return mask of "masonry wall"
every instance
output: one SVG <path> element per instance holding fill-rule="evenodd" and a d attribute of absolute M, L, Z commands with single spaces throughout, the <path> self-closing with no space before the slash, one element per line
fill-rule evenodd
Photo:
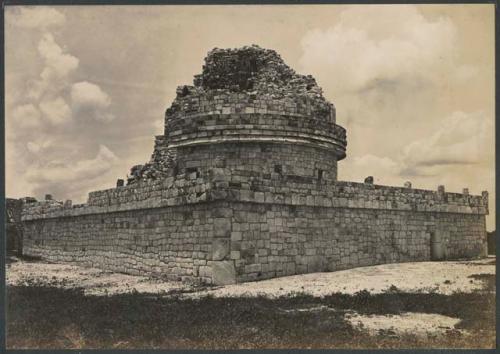
<path fill-rule="evenodd" d="M 270 179 L 271 175 L 292 176 L 298 179 L 302 178 L 308 181 L 316 181 L 321 170 L 321 179 L 325 182 L 335 182 L 337 178 L 337 159 L 330 151 L 318 148 L 290 144 L 254 143 L 239 144 L 227 143 L 207 146 L 194 146 L 190 148 L 178 149 L 178 168 L 180 172 L 190 172 L 197 171 L 203 174 L 207 171 L 219 166 L 223 166 L 231 172 L 233 186 L 242 183 L 258 183 L 266 177 Z"/>
<path fill-rule="evenodd" d="M 354 267 L 388 263 L 431 260 L 431 233 L 441 235 L 446 259 L 469 258 L 485 256 L 485 215 L 471 214 L 437 213 L 355 208 L 334 208 L 262 204 L 238 203 L 233 205 L 231 244 L 231 256 L 235 261 L 237 280 L 241 282 L 296 274 L 340 270 Z"/>
<path fill-rule="evenodd" d="M 431 260 L 431 235 L 439 236 L 443 245 L 445 259 L 480 257 L 486 254 L 485 215 L 487 211 L 487 195 L 477 196 L 344 182 L 327 185 L 318 184 L 305 190 L 300 184 L 289 183 L 293 188 L 280 185 L 278 176 L 273 181 L 275 186 L 235 186 L 227 183 L 239 175 L 224 168 L 212 168 L 205 177 L 192 173 L 181 178 L 140 184 L 91 193 L 88 204 L 68 207 L 53 201 L 35 204 L 23 212 L 25 228 L 24 253 L 57 262 L 69 262 L 132 274 L 152 275 L 170 279 L 220 284 L 248 281 L 294 274 L 336 270 L 382 263 Z M 283 188 L 289 188 L 285 198 Z"/>
<path fill-rule="evenodd" d="M 214 260 L 219 260 L 216 253 L 212 248 L 217 238 L 227 243 L 228 239 L 225 233 L 217 232 L 225 221 L 223 204 L 215 202 L 181 206 L 134 210 L 111 213 L 92 214 L 68 217 L 58 217 L 26 222 L 24 254 L 56 262 L 66 262 L 136 275 L 150 275 L 168 279 L 209 283 L 222 281 L 212 277 L 212 268 L 224 267 L 224 262 L 214 265 Z"/>

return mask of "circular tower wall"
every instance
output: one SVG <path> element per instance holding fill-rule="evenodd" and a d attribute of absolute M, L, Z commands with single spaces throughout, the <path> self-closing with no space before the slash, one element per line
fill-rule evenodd
<path fill-rule="evenodd" d="M 176 99 L 166 111 L 164 136 L 157 137 L 155 149 L 149 169 L 172 174 L 196 172 L 202 174 L 214 167 L 227 167 L 245 183 L 256 178 L 265 178 L 273 174 L 279 174 L 293 180 L 308 182 L 315 179 L 329 183 L 337 180 L 337 162 L 345 157 L 346 141 L 346 130 L 337 124 L 334 105 L 325 99 L 320 88 L 312 76 L 300 75 L 287 66 L 275 51 L 263 49 L 257 46 L 225 50 L 216 48 L 208 53 L 201 74 L 195 76 L 194 85 L 178 86 Z"/>

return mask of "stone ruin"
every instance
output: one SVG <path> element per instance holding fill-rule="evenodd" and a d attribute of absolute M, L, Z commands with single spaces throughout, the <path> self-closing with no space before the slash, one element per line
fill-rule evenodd
<path fill-rule="evenodd" d="M 337 181 L 337 162 L 346 157 L 346 132 L 336 121 L 335 106 L 325 99 L 314 77 L 296 74 L 275 51 L 252 46 L 236 49 L 214 49 L 208 53 L 201 74 L 195 75 L 193 85 L 178 86 L 173 104 L 166 110 L 164 134 L 156 137 L 152 156 L 149 162 L 133 167 L 126 181 L 118 179 L 116 188 L 89 193 L 87 204 L 77 205 L 49 200 L 25 205 L 23 216 L 25 235 L 23 245 L 24 254 L 59 262 L 69 262 L 132 274 L 153 275 L 168 279 L 217 284 L 226 284 L 320 271 L 330 271 L 382 263 L 478 257 L 486 254 L 485 216 L 488 212 L 488 195 L 486 191 L 480 196 L 445 192 L 441 185 L 437 191 L 413 189 L 409 181 L 402 188 L 376 185 L 371 175 L 362 183 Z"/>
<path fill-rule="evenodd" d="M 286 65 L 276 51 L 263 49 L 255 46 L 232 50 L 215 49 L 208 53 L 202 73 L 195 76 L 194 85 L 179 86 L 176 91 L 177 96 L 171 106 L 166 110 L 164 135 L 156 137 L 154 152 L 149 163 L 133 166 L 127 184 L 133 184 L 140 180 L 159 179 L 176 175 L 190 157 L 184 157 L 187 150 L 182 147 L 225 143 L 282 141 L 293 139 L 312 148 L 318 145 L 328 147 L 333 153 L 326 165 L 336 165 L 336 161 L 345 157 L 346 136 L 343 128 L 335 124 L 335 107 L 323 97 L 321 89 L 312 76 L 299 75 Z M 227 157 L 227 152 L 222 151 L 220 156 L 213 156 L 222 163 Z M 336 166 L 328 171 L 332 179 L 336 178 Z M 198 164 L 186 168 L 197 169 L 206 169 Z M 312 154 L 311 159 L 316 161 L 315 154 Z M 277 153 L 278 158 L 283 153 Z"/>

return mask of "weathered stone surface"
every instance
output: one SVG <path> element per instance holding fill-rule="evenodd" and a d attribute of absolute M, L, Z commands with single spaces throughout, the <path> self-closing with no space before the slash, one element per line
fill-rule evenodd
<path fill-rule="evenodd" d="M 230 240 L 224 239 L 215 239 L 212 243 L 212 260 L 217 261 L 225 259 L 229 254 L 230 250 Z"/>
<path fill-rule="evenodd" d="M 214 236 L 217 237 L 230 237 L 231 233 L 231 223 L 230 219 L 226 218 L 217 218 L 215 219 L 214 220 Z"/>
<path fill-rule="evenodd" d="M 214 285 L 227 285 L 236 283 L 236 272 L 235 267 L 233 261 L 215 261 L 211 263 L 212 269 L 212 276 Z"/>

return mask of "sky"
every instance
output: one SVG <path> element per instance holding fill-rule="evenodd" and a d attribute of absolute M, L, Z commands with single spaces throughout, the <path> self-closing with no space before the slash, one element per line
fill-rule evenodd
<path fill-rule="evenodd" d="M 114 187 L 117 178 L 124 178 L 133 165 L 148 162 L 153 151 L 154 135 L 162 135 L 164 114 L 174 98 L 177 85 L 192 84 L 193 75 L 200 73 L 206 53 L 213 48 L 232 48 L 254 44 L 277 51 L 289 66 L 301 74 L 312 74 L 323 89 L 325 97 L 336 105 L 338 123 L 347 129 L 347 158 L 339 162 L 339 179 L 362 182 L 366 176 L 374 176 L 376 184 L 400 186 L 410 180 L 414 188 L 437 190 L 437 185 L 445 185 L 447 191 L 460 192 L 467 187 L 473 195 L 489 190 L 490 214 L 487 218 L 487 230 L 495 230 L 494 99 L 494 5 L 453 4 L 449 5 L 359 5 L 109 6 L 5 6 L 5 72 L 6 192 L 8 197 L 34 196 L 41 200 L 48 192 L 58 199 L 72 199 L 74 203 L 85 202 L 89 191 Z"/>

